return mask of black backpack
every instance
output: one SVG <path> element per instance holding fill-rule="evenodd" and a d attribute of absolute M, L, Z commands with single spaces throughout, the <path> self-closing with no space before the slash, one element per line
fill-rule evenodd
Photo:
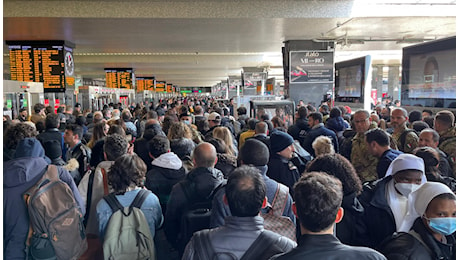
<path fill-rule="evenodd" d="M 214 189 L 210 196 L 206 198 L 199 197 L 195 190 L 195 185 L 193 182 L 181 181 L 179 183 L 183 190 L 189 204 L 182 214 L 179 238 L 179 248 L 183 251 L 193 235 L 197 231 L 210 228 L 210 222 L 212 203 L 213 198 L 216 193 L 219 189 L 225 185 L 224 181 L 218 186 Z"/>

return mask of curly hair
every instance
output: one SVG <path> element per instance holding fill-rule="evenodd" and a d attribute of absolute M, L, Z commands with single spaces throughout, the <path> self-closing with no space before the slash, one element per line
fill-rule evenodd
<path fill-rule="evenodd" d="M 188 139 L 192 139 L 193 135 L 191 130 L 185 123 L 181 122 L 175 122 L 173 123 L 172 123 L 169 129 L 167 137 L 170 140 L 181 138 L 183 137 Z"/>
<path fill-rule="evenodd" d="M 103 147 L 103 149 L 106 155 L 108 161 L 114 161 L 121 156 L 126 153 L 127 153 L 129 144 L 125 137 L 121 135 L 117 134 L 111 134 L 113 135 L 108 135 L 105 139 Z"/>
<path fill-rule="evenodd" d="M 6 132 L 4 134 L 4 140 L 6 148 L 11 149 L 15 149 L 19 142 L 25 138 L 31 137 L 35 137 L 39 134 L 38 133 L 34 124 L 29 122 L 22 122 L 14 124 L 7 128 Z"/>
<path fill-rule="evenodd" d="M 315 152 L 315 155 L 318 156 L 324 154 L 334 154 L 335 152 L 332 142 L 332 140 L 327 136 L 321 136 L 323 135 L 319 136 L 313 141 L 312 146 Z"/>
<path fill-rule="evenodd" d="M 129 187 L 136 187 L 134 186 L 142 187 L 145 179 L 145 175 L 147 168 L 145 164 L 141 158 L 135 154 L 124 154 L 115 160 L 114 164 L 112 165 L 108 174 L 108 181 L 109 183 L 117 194 L 124 194 Z"/>
<path fill-rule="evenodd" d="M 342 182 L 344 195 L 350 194 L 354 192 L 358 195 L 362 192 L 362 185 L 360 180 L 353 165 L 346 158 L 339 154 L 325 154 L 317 157 L 310 163 L 306 171 L 307 172 L 319 171 L 324 172 L 337 178 Z"/>

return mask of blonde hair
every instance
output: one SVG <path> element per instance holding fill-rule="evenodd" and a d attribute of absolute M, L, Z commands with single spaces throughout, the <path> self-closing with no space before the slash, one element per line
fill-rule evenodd
<path fill-rule="evenodd" d="M 224 141 L 226 148 L 226 154 L 235 155 L 233 148 L 233 140 L 232 135 L 230 131 L 227 127 L 216 127 L 213 131 L 212 133 L 214 138 L 218 138 Z"/>
<path fill-rule="evenodd" d="M 191 130 L 185 123 L 181 122 L 173 122 L 168 131 L 168 135 L 167 136 L 169 140 L 177 139 L 182 138 L 192 139 L 193 135 Z"/>
<path fill-rule="evenodd" d="M 319 155 L 326 154 L 333 154 L 335 153 L 332 141 L 329 137 L 321 135 L 322 136 L 319 136 L 313 141 L 312 146 L 315 152 L 315 157 L 318 157 Z"/>

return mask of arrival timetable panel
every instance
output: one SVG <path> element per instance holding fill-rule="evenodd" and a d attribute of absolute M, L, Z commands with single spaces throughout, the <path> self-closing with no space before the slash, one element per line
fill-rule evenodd
<path fill-rule="evenodd" d="M 43 82 L 45 92 L 61 92 L 65 91 L 65 76 L 64 45 L 40 43 L 42 44 L 33 44 L 27 45 L 19 44 L 9 45 L 10 63 L 11 80 L 31 82 Z"/>
<path fill-rule="evenodd" d="M 109 88 L 121 88 L 132 89 L 133 87 L 133 69 L 131 68 L 105 68 L 106 78 L 106 86 Z"/>
<path fill-rule="evenodd" d="M 137 92 L 140 92 L 146 90 L 153 91 L 155 87 L 155 77 L 137 77 L 136 75 L 136 86 Z"/>

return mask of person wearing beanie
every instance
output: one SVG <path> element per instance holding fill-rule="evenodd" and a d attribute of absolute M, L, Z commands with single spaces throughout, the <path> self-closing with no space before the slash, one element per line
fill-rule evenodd
<path fill-rule="evenodd" d="M 294 141 L 293 137 L 286 133 L 279 131 L 274 131 L 270 136 L 270 158 L 268 164 L 268 169 L 267 176 L 289 187 L 290 193 L 293 197 L 293 187 L 294 185 L 300 177 L 300 174 L 298 169 L 291 160 L 293 158 L 295 150 L 294 145 L 293 146 Z"/>
<path fill-rule="evenodd" d="M 368 241 L 366 245 L 374 248 L 384 241 L 384 239 L 388 237 L 396 231 L 402 231 L 407 232 L 410 228 L 415 218 L 413 214 L 409 214 L 413 211 L 414 203 L 414 198 L 413 193 L 421 187 L 427 180 L 425 174 L 425 167 L 423 159 L 411 154 L 401 154 L 392 161 L 386 173 L 385 177 L 375 182 L 364 185 L 364 189 L 359 199 L 364 208 L 363 222 L 366 228 L 366 237 L 362 241 Z"/>
<path fill-rule="evenodd" d="M 238 155 L 238 159 L 239 165 L 251 165 L 257 168 L 262 176 L 266 187 L 266 194 L 268 202 L 272 205 L 273 204 L 278 187 L 278 185 L 283 186 L 286 190 L 289 188 L 284 185 L 275 181 L 267 176 L 268 166 L 267 166 L 270 156 L 269 150 L 265 144 L 259 140 L 250 137 L 242 146 Z M 215 194 L 213 201 L 213 206 L 211 212 L 211 220 L 210 227 L 213 228 L 224 225 L 226 217 L 231 216 L 231 213 L 228 204 L 224 204 L 223 196 L 225 192 L 225 189 L 221 189 Z M 292 211 L 292 205 L 293 201 L 291 196 L 289 194 L 288 196 L 282 216 L 289 217 L 294 224 L 296 223 L 295 217 Z M 268 213 L 268 208 L 262 208 L 261 213 Z"/>
<path fill-rule="evenodd" d="M 436 182 L 427 182 L 419 189 L 414 194 L 414 204 L 415 212 L 418 216 L 409 232 L 403 232 L 393 235 L 391 239 L 379 247 L 379 251 L 383 253 L 389 260 L 396 259 L 400 260 L 409 259 L 418 259 L 422 260 L 437 259 L 455 259 L 456 229 L 456 196 L 446 185 Z"/>
<path fill-rule="evenodd" d="M 63 166 L 67 163 L 62 159 L 62 151 L 60 143 L 56 140 L 48 140 L 43 143 L 43 146 L 45 151 L 45 155 L 51 160 L 51 164 L 59 166 Z"/>

